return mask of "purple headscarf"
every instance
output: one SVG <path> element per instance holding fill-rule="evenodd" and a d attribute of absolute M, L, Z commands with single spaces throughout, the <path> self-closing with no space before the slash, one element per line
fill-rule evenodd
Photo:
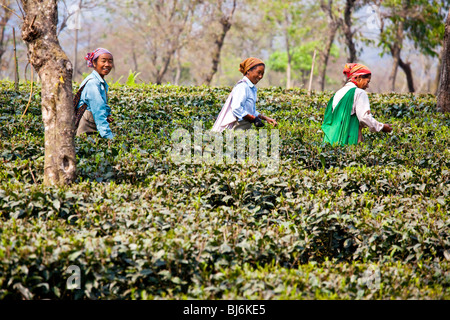
<path fill-rule="evenodd" d="M 92 68 L 94 67 L 93 62 L 96 59 L 101 55 L 106 53 L 111 55 L 112 56 L 111 52 L 110 52 L 106 49 L 102 48 L 98 48 L 89 54 L 88 52 L 84 59 L 88 61 L 87 62 L 88 67 Z"/>

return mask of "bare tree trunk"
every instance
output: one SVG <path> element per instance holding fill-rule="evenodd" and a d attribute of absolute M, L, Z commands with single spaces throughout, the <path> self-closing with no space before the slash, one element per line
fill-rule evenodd
<path fill-rule="evenodd" d="M 403 28 L 404 24 L 403 22 L 399 22 L 396 33 L 397 41 L 390 47 L 392 58 L 393 56 L 393 62 L 391 74 L 389 78 L 389 80 L 391 84 L 391 91 L 395 91 L 395 85 L 397 73 L 401 58 L 400 57 L 402 44 L 403 42 Z"/>
<path fill-rule="evenodd" d="M 2 11 L 2 15 L 0 19 L 0 75 L 1 77 L 2 63 L 2 58 L 4 54 L 6 51 L 6 44 L 8 40 L 6 36 L 5 35 L 6 26 L 11 17 L 12 13 L 11 11 L 6 8 L 10 5 L 10 1 L 0 1 L 0 5 L 1 4 L 6 7 L 4 7 L 0 8 L 0 9 L 4 9 Z"/>
<path fill-rule="evenodd" d="M 22 38 L 26 42 L 31 63 L 41 79 L 42 85 L 41 94 L 42 114 L 45 131 L 45 150 L 44 185 L 62 185 L 69 184 L 76 179 L 76 162 L 74 140 L 74 126 L 73 122 L 74 114 L 73 106 L 72 77 L 73 67 L 67 56 L 61 48 L 57 36 L 57 21 L 58 17 L 57 0 L 21 0 L 25 15 L 22 30 Z"/>
<path fill-rule="evenodd" d="M 292 87 L 291 78 L 291 69 L 292 59 L 290 41 L 289 32 L 288 30 L 290 22 L 286 10 L 285 11 L 285 21 L 284 19 L 285 26 L 284 26 L 286 50 L 287 56 L 286 78 L 286 89 L 290 89 Z"/>
<path fill-rule="evenodd" d="M 132 47 L 132 58 L 134 67 L 134 71 L 137 72 L 138 72 L 139 69 L 137 59 L 136 53 L 134 45 Z"/>
<path fill-rule="evenodd" d="M 391 84 L 391 90 L 395 92 L 395 84 L 397 72 L 399 65 L 405 73 L 407 79 L 407 83 L 409 92 L 415 92 L 413 80 L 413 75 L 412 70 L 409 63 L 405 63 L 401 58 L 401 52 L 403 44 L 404 38 L 405 18 L 407 15 L 411 6 L 410 1 L 404 1 L 402 4 L 402 10 L 399 14 L 403 17 L 399 21 L 397 25 L 396 36 L 395 42 L 390 48 L 393 59 L 394 60 L 390 78 Z"/>
<path fill-rule="evenodd" d="M 320 58 L 321 64 L 320 68 L 319 83 L 321 90 L 322 91 L 326 90 L 325 89 L 326 73 L 329 57 L 331 49 L 337 30 L 337 28 L 333 26 L 332 28 L 330 25 L 327 41 L 324 50 L 321 51 Z"/>
<path fill-rule="evenodd" d="M 316 55 L 316 50 L 314 50 L 312 61 L 312 63 L 310 75 L 308 90 L 308 97 L 311 93 L 312 81 L 314 72 L 314 68 Z"/>
<path fill-rule="evenodd" d="M 6 51 L 5 45 L 6 43 L 5 38 L 5 27 L 1 27 L 0 32 L 0 77 L 1 75 L 2 67 L 1 69 L 2 64 L 2 60 L 3 56 Z"/>
<path fill-rule="evenodd" d="M 328 32 L 325 47 L 320 53 L 320 60 L 321 64 L 319 73 L 319 84 L 322 92 L 325 90 L 325 86 L 326 72 L 330 53 L 331 49 L 333 43 L 338 29 L 341 23 L 334 15 L 332 10 L 333 2 L 332 0 L 328 0 L 326 4 L 324 0 L 321 0 L 321 7 L 327 16 L 328 24 Z"/>
<path fill-rule="evenodd" d="M 437 96 L 437 110 L 441 112 L 450 112 L 450 10 L 446 20 L 445 27 L 445 31 L 443 45 L 442 66 L 440 72 L 440 81 Z"/>
<path fill-rule="evenodd" d="M 19 89 L 19 71 L 17 55 L 16 41 L 15 32 L 15 28 L 13 28 L 13 42 L 14 60 L 14 72 L 15 78 L 14 76 L 15 82 L 15 90 L 18 91 Z"/>
<path fill-rule="evenodd" d="M 218 69 L 218 66 L 220 62 L 220 57 L 226 34 L 230 28 L 232 24 L 224 20 L 226 19 L 221 19 L 222 31 L 217 37 L 214 43 L 214 50 L 212 54 L 212 64 L 210 72 L 206 75 L 205 79 L 205 83 L 206 85 L 210 85 L 212 80 Z"/>
<path fill-rule="evenodd" d="M 291 63 L 292 59 L 290 49 L 289 38 L 287 34 L 286 35 L 286 45 L 287 57 L 286 76 L 286 89 L 290 89 L 291 87 Z"/>
<path fill-rule="evenodd" d="M 391 85 L 391 91 L 394 92 L 395 90 L 395 86 L 397 73 L 398 69 L 399 61 L 398 56 L 393 54 L 392 53 L 393 59 L 393 63 L 390 76 L 389 77 L 389 81 Z"/>
<path fill-rule="evenodd" d="M 167 56 L 163 59 L 163 65 L 158 71 L 156 75 L 156 84 L 161 85 L 164 77 L 167 71 L 172 58 L 176 51 L 177 50 L 173 50 L 173 51 L 168 52 Z"/>
<path fill-rule="evenodd" d="M 182 68 L 181 63 L 180 54 L 181 53 L 177 52 L 176 59 L 176 72 L 174 82 L 174 84 L 178 86 L 180 82 Z"/>
<path fill-rule="evenodd" d="M 155 48 L 152 54 L 153 56 L 154 66 L 159 65 L 156 63 L 158 56 L 162 56 L 160 67 L 156 67 L 155 74 L 155 79 L 157 85 L 161 84 L 165 75 L 176 52 L 182 48 L 185 43 L 182 35 L 187 32 L 189 28 L 188 21 L 197 4 L 197 1 L 188 2 L 187 7 L 182 11 L 179 7 L 183 2 L 173 0 L 171 8 L 167 1 L 157 1 L 153 8 L 155 9 L 157 21 L 157 25 L 162 29 L 164 37 L 160 47 Z M 177 21 L 176 20 L 181 11 L 181 20 Z M 170 32 L 166 30 L 171 30 Z"/>
<path fill-rule="evenodd" d="M 436 96 L 438 93 L 439 86 L 441 73 L 442 66 L 442 62 L 444 51 L 444 46 L 442 46 L 442 47 L 439 54 L 437 71 L 436 74 L 434 82 L 434 86 L 433 91 Z"/>
<path fill-rule="evenodd" d="M 291 58 L 289 52 L 288 55 L 288 60 L 286 70 L 286 89 L 290 89 L 292 87 L 291 78 Z"/>
<path fill-rule="evenodd" d="M 410 93 L 415 92 L 413 80 L 413 75 L 411 67 L 409 62 L 405 63 L 399 56 L 399 65 L 405 73 L 407 79 L 408 89 Z"/>
<path fill-rule="evenodd" d="M 232 25 L 231 21 L 235 11 L 236 7 L 236 0 L 234 0 L 232 5 L 231 12 L 227 15 L 223 15 L 220 20 L 220 23 L 222 27 L 220 35 L 218 34 L 214 43 L 214 50 L 212 54 L 212 66 L 210 72 L 206 76 L 204 81 L 206 85 L 210 85 L 214 76 L 217 72 L 219 63 L 220 63 L 220 58 L 221 52 L 226 36 Z M 219 9 L 222 5 L 222 1 L 219 1 Z"/>
<path fill-rule="evenodd" d="M 75 29 L 75 33 L 74 50 L 74 58 L 73 75 L 73 80 L 75 81 L 77 74 L 78 67 L 77 63 L 78 57 L 78 36 L 79 30 L 77 29 Z"/>
<path fill-rule="evenodd" d="M 78 46 L 79 38 L 78 40 L 79 32 L 78 25 L 78 21 L 76 21 L 75 24 L 76 24 L 75 29 L 75 34 L 74 49 L 74 53 L 73 80 L 75 81 L 76 78 L 78 73 L 78 62 L 77 64 L 78 58 Z M 80 11 L 77 11 L 77 15 L 76 18 L 79 19 L 80 12 L 83 4 L 83 0 L 79 0 L 78 7 Z"/>
<path fill-rule="evenodd" d="M 343 32 L 345 37 L 345 41 L 348 49 L 349 51 L 348 62 L 352 63 L 356 62 L 357 56 L 355 44 L 353 40 L 353 37 L 354 33 L 352 30 L 352 11 L 354 7 L 356 0 L 347 0 L 346 3 L 344 11 Z"/>

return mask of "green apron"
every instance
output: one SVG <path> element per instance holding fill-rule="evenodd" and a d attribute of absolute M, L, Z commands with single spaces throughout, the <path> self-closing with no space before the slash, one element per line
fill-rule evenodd
<path fill-rule="evenodd" d="M 351 88 L 338 103 L 334 110 L 332 108 L 334 95 L 328 104 L 325 113 L 323 123 L 321 127 L 324 133 L 324 142 L 328 142 L 332 145 L 336 143 L 340 145 L 350 145 L 358 143 L 359 127 L 359 121 L 356 114 L 351 115 L 354 101 L 354 96 L 356 88 Z"/>

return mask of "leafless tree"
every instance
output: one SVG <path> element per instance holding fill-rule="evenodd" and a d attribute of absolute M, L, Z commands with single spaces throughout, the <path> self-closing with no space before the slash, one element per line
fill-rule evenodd
<path fill-rule="evenodd" d="M 325 89 L 326 71 L 331 50 L 334 41 L 338 30 L 342 24 L 342 20 L 339 15 L 337 15 L 333 6 L 333 0 L 320 0 L 320 7 L 326 16 L 328 26 L 327 31 L 326 37 L 325 44 L 319 55 L 320 57 L 320 67 L 319 84 L 322 91 Z"/>
<path fill-rule="evenodd" d="M 352 13 L 355 7 L 357 0 L 346 0 L 345 4 L 344 13 L 344 17 L 342 25 L 342 31 L 344 35 L 347 48 L 348 48 L 348 62 L 352 63 L 357 61 L 357 53 L 355 44 L 354 39 L 354 35 L 355 31 L 352 30 L 353 22 Z"/>
<path fill-rule="evenodd" d="M 112 6 L 113 10 L 121 15 L 128 25 L 127 29 L 121 26 L 122 33 L 130 33 L 126 40 L 140 43 L 140 52 L 135 52 L 135 54 L 139 54 L 151 63 L 148 66 L 152 76 L 152 81 L 157 84 L 161 84 L 176 53 L 185 45 L 191 30 L 193 22 L 193 12 L 198 3 L 196 0 L 191 1 L 173 0 L 153 0 L 147 1 L 136 0 L 132 1 L 124 1 L 116 5 Z M 134 50 L 139 50 L 136 46 Z"/>
<path fill-rule="evenodd" d="M 12 15 L 12 11 L 10 7 L 11 1 L 9 0 L 0 0 L 0 15 L 1 13 L 0 20 L 0 75 L 1 73 L 2 59 L 4 54 L 6 51 L 6 46 L 8 42 L 9 38 L 6 34 L 6 29 L 8 22 L 10 19 Z"/>
<path fill-rule="evenodd" d="M 216 0 L 207 4 L 214 6 L 213 13 L 210 17 L 219 21 L 220 27 L 218 32 L 214 34 L 214 43 L 212 47 L 212 64 L 211 68 L 209 72 L 205 78 L 205 84 L 210 85 L 212 80 L 218 69 L 222 48 L 224 44 L 225 38 L 232 25 L 232 20 L 236 7 L 236 0 L 233 0 L 228 9 L 226 7 L 227 2 L 223 0 Z M 218 15 L 221 18 L 217 19 Z"/>

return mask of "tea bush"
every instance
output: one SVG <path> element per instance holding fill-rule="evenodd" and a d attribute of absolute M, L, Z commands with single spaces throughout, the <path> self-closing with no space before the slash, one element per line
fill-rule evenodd
<path fill-rule="evenodd" d="M 303 89 L 259 88 L 258 109 L 279 121 L 280 147 L 280 164 L 276 173 L 264 174 L 264 164 L 177 164 L 169 157 L 173 142 L 170 135 L 177 129 L 185 129 L 192 134 L 195 123 L 201 120 L 204 130 L 209 130 L 232 88 L 160 86 L 156 85 L 112 86 L 109 97 L 115 120 L 112 129 L 117 135 L 111 147 L 96 136 L 75 138 L 79 179 L 73 185 L 59 188 L 42 186 L 44 166 L 44 146 L 39 87 L 25 116 L 21 117 L 29 99 L 26 85 L 16 92 L 13 83 L 0 81 L 0 299 L 372 299 L 450 299 L 450 224 L 449 115 L 437 113 L 435 97 L 430 95 L 369 94 L 372 110 L 378 120 L 393 124 L 394 130 L 390 135 L 364 131 L 365 141 L 357 146 L 333 147 L 322 143 L 321 122 L 331 92 L 308 94 Z M 69 269 L 73 264 L 81 269 L 81 289 L 68 289 Z"/>

